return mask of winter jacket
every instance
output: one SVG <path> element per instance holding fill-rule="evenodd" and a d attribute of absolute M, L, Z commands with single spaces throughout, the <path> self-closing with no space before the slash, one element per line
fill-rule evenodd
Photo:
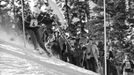
<path fill-rule="evenodd" d="M 128 72 L 132 72 L 134 70 L 132 70 L 134 67 L 134 65 L 132 61 L 130 60 L 124 60 L 123 62 L 122 69 L 123 71 Z M 129 62 L 130 64 L 130 68 L 126 68 L 126 63 Z"/>

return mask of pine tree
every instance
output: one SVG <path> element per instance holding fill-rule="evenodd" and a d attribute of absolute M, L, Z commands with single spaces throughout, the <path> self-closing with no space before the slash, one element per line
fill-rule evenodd
<path fill-rule="evenodd" d="M 114 1 L 110 0 L 112 1 L 107 1 L 106 4 L 106 12 L 107 16 L 106 14 L 108 24 L 107 29 L 107 34 L 108 40 L 112 41 L 113 42 L 109 45 L 113 47 L 115 52 L 117 53 L 115 53 L 115 57 L 117 57 L 116 61 L 117 60 L 118 61 L 122 61 L 123 57 L 123 54 L 127 52 L 128 53 L 132 55 L 134 52 L 132 43 L 130 38 L 127 37 L 131 37 L 132 34 L 133 24 L 131 26 L 130 21 L 131 23 L 133 19 L 130 19 L 130 13 L 129 11 L 131 10 L 128 10 L 128 7 L 125 0 L 118 0 Z"/>

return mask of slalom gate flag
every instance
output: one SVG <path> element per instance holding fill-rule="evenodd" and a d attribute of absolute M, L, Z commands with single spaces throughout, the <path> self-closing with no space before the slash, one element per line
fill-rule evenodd
<path fill-rule="evenodd" d="M 58 17 L 61 24 L 62 24 L 61 27 L 66 27 L 67 25 L 67 24 L 62 13 L 61 13 L 60 9 L 57 5 L 55 1 L 51 0 L 48 0 L 49 5 L 53 11 L 53 14 L 56 14 Z"/>

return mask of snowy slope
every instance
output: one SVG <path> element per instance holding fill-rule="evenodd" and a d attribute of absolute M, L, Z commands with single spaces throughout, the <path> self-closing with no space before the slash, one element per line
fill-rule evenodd
<path fill-rule="evenodd" d="M 53 58 L 43 57 L 34 53 L 27 49 L 27 51 L 28 55 L 25 54 L 24 49 L 26 50 L 25 48 L 15 45 L 6 42 L 0 41 L 0 56 L 1 54 L 0 59 L 1 57 L 0 62 L 0 71 L 2 74 L 3 75 L 99 75 L 95 73 L 94 72 L 83 69 L 70 64 L 64 62 L 60 60 Z"/>

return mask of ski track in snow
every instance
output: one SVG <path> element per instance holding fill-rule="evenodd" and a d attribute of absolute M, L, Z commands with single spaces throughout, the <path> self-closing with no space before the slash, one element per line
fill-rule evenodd
<path fill-rule="evenodd" d="M 43 57 L 35 54 L 29 53 L 28 57 L 30 54 L 30 57 L 33 57 L 38 59 L 43 62 L 50 63 L 48 64 L 53 64 L 59 66 L 63 66 L 67 68 L 73 69 L 73 70 L 77 71 L 88 74 L 90 71 L 86 70 L 82 68 L 80 68 L 76 66 L 72 65 L 68 63 L 66 63 L 60 60 L 51 58 Z M 25 52 L 24 54 L 23 49 L 11 46 L 12 45 L 0 44 L 0 47 L 14 52 L 17 53 L 24 55 L 25 55 Z M 53 73 L 52 75 L 54 75 Z"/>
<path fill-rule="evenodd" d="M 13 47 L 9 45 L 0 44 L 0 47 L 5 49 L 13 51 L 21 54 L 25 55 L 25 54 L 22 49 Z"/>
<path fill-rule="evenodd" d="M 1 58 L 0 61 L 0 67 L 1 65 L 0 69 L 1 75 L 67 75 L 61 72 L 59 72 L 55 70 L 48 68 L 50 69 L 42 67 L 40 64 L 35 63 L 35 62 L 24 59 L 19 58 L 10 54 L 0 52 L 1 56 L 0 57 Z"/>

